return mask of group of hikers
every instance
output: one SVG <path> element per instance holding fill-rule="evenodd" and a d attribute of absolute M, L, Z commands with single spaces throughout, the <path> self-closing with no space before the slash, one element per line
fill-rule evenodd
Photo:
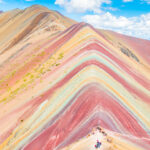
<path fill-rule="evenodd" d="M 97 142 L 95 146 L 96 149 L 100 148 L 102 144 L 98 139 Z M 97 127 L 97 130 L 99 130 L 99 132 L 103 132 L 102 131 L 100 127 Z"/>
<path fill-rule="evenodd" d="M 112 142 L 112 139 L 109 137 L 108 139 L 107 133 L 103 130 L 101 130 L 103 129 L 99 127 L 95 128 L 101 133 L 102 133 L 104 137 L 107 137 L 107 142 L 110 143 Z M 98 139 L 97 142 L 95 146 L 96 149 L 99 149 L 101 146 L 102 144 Z"/>

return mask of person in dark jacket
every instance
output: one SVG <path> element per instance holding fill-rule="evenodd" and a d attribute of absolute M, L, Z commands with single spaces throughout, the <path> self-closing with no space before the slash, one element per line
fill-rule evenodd
<path fill-rule="evenodd" d="M 98 141 L 100 140 L 97 140 L 97 144 L 95 146 L 96 150 L 98 148 L 100 148 L 101 144 L 102 143 Z"/>

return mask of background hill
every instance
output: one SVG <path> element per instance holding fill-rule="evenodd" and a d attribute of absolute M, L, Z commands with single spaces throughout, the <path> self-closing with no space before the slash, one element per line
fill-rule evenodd
<path fill-rule="evenodd" d="M 30 42 L 34 41 L 34 42 L 41 38 L 46 38 L 48 36 L 55 34 L 64 30 L 69 27 L 75 23 L 76 22 L 66 17 L 55 11 L 52 11 L 45 7 L 38 5 L 34 5 L 24 10 L 17 9 L 3 13 L 0 17 L 0 45 L 1 53 L 11 48 L 22 40 L 27 42 L 28 42 L 30 38 Z M 41 36 L 42 33 L 42 37 Z"/>

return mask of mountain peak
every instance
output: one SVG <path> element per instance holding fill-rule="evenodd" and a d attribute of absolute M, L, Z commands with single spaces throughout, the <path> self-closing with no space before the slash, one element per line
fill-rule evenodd
<path fill-rule="evenodd" d="M 38 5 L 36 4 L 34 5 L 33 5 L 27 8 L 28 9 L 34 8 L 35 9 L 41 9 L 50 10 L 48 8 L 42 5 Z"/>

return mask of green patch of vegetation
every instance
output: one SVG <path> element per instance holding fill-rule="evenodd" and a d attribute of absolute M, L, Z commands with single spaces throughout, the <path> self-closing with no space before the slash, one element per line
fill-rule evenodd
<path fill-rule="evenodd" d="M 57 63 L 56 66 L 59 66 L 60 64 L 61 63 Z"/>
<path fill-rule="evenodd" d="M 62 53 L 60 53 L 58 59 L 62 59 L 64 56 L 64 54 Z"/>

